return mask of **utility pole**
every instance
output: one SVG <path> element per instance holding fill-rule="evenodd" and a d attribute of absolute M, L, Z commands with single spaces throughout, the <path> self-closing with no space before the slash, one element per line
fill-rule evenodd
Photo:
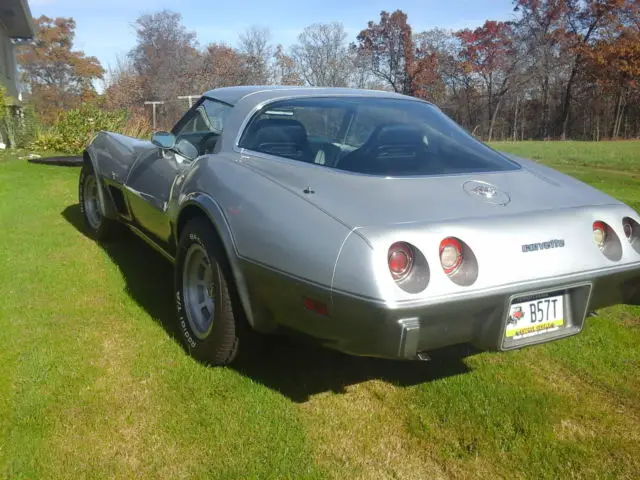
<path fill-rule="evenodd" d="M 162 101 L 147 101 L 146 100 L 145 105 L 152 105 L 153 107 L 153 128 L 155 131 L 157 122 L 156 121 L 156 106 L 162 104 L 162 105 L 166 102 Z"/>
<path fill-rule="evenodd" d="M 182 100 L 183 99 L 188 99 L 189 107 L 190 108 L 192 107 L 193 103 L 193 99 L 197 99 L 200 98 L 200 95 L 189 95 L 185 96 L 178 96 L 177 98 Z"/>

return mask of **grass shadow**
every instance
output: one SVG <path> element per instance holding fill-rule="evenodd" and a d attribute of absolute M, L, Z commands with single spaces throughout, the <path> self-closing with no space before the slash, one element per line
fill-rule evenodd
<path fill-rule="evenodd" d="M 305 337 L 293 336 L 260 336 L 254 353 L 234 363 L 230 368 L 251 379 L 281 393 L 295 402 L 306 402 L 310 396 L 324 392 L 344 393 L 349 386 L 373 379 L 379 379 L 400 386 L 408 386 L 470 372 L 463 359 L 478 352 L 470 346 L 463 345 L 431 352 L 431 362 L 408 362 L 349 356 L 317 345 Z M 175 307 L 173 299 L 173 266 L 131 232 L 125 231 L 120 241 L 99 244 L 120 270 L 126 282 L 126 293 L 157 322 L 182 346 L 175 329 Z M 87 235 L 79 205 L 68 206 L 61 215 L 81 233 Z"/>

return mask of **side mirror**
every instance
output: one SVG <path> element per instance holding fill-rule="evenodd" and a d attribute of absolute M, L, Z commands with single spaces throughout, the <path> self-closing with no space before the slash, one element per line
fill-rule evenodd
<path fill-rule="evenodd" d="M 151 143 L 163 149 L 171 149 L 175 147 L 176 137 L 172 133 L 164 131 L 154 132 L 151 139 Z"/>

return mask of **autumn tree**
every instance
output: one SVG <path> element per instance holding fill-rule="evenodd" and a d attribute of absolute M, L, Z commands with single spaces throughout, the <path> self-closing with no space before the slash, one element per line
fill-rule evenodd
<path fill-rule="evenodd" d="M 494 126 L 501 103 L 505 94 L 509 91 L 511 76 L 517 64 L 517 58 L 516 51 L 513 45 L 513 32 L 510 24 L 504 22 L 486 21 L 484 25 L 473 30 L 466 29 L 458 32 L 456 36 L 460 39 L 461 47 L 459 55 L 462 62 L 462 67 L 465 71 L 475 73 L 482 80 L 487 98 L 487 117 L 489 121 L 488 140 L 491 141 Z"/>
<path fill-rule="evenodd" d="M 303 85 L 304 82 L 300 74 L 295 61 L 292 57 L 286 54 L 283 47 L 280 44 L 276 46 L 274 53 L 274 83 L 281 85 L 294 85 L 298 86 Z"/>
<path fill-rule="evenodd" d="M 339 87 L 346 87 L 349 83 L 349 78 L 352 72 L 353 59 L 346 43 L 347 34 L 342 23 L 335 22 L 331 23 L 320 23 L 307 26 L 298 37 L 298 43 L 291 48 L 291 56 L 296 63 L 299 70 L 306 83 L 312 86 Z"/>
<path fill-rule="evenodd" d="M 106 77 L 106 87 L 104 92 L 105 106 L 110 109 L 115 109 L 124 108 L 129 110 L 134 109 L 140 109 L 145 99 L 144 84 L 143 77 L 139 76 L 135 70 L 131 61 L 125 58 L 118 58 L 114 67 L 110 68 Z"/>
<path fill-rule="evenodd" d="M 638 93 L 640 85 L 640 22 L 633 21 L 626 24 L 618 24 L 607 33 L 607 35 L 597 41 L 591 46 L 582 50 L 581 54 L 585 60 L 585 71 L 596 83 L 600 92 L 615 95 L 615 112 L 611 129 L 611 137 L 615 138 L 620 135 L 624 111 L 629 99 L 640 100 Z"/>
<path fill-rule="evenodd" d="M 367 28 L 361 31 L 357 38 L 358 42 L 355 47 L 359 55 L 368 59 L 370 71 L 375 76 L 382 80 L 396 92 L 423 97 L 431 97 L 430 85 L 437 80 L 436 75 L 437 57 L 434 53 L 415 45 L 411 27 L 408 23 L 406 14 L 399 9 L 390 14 L 385 11 L 381 11 L 379 24 L 370 20 Z"/>
<path fill-rule="evenodd" d="M 413 44 L 411 28 L 407 22 L 407 15 L 399 9 L 390 14 L 385 11 L 381 11 L 379 24 L 369 20 L 367 28 L 361 31 L 357 37 L 357 48 L 360 54 L 368 58 L 371 73 L 386 83 L 396 92 L 411 94 L 412 90 L 411 65 L 413 61 Z"/>
<path fill-rule="evenodd" d="M 77 106 L 81 102 L 94 97 L 96 93 L 93 85 L 94 81 L 103 78 L 104 71 L 97 58 L 85 55 L 83 51 L 73 50 L 76 24 L 72 18 L 52 18 L 42 16 L 35 20 L 37 33 L 33 42 L 19 47 L 17 59 L 25 82 L 29 89 L 32 101 L 41 120 L 48 123 L 55 121 L 59 111 Z"/>
<path fill-rule="evenodd" d="M 214 43 L 207 46 L 206 50 L 202 56 L 202 69 L 199 75 L 202 82 L 200 90 L 204 91 L 209 89 L 254 83 L 252 80 L 255 73 L 251 70 L 251 59 L 247 59 L 244 55 L 238 52 L 231 47 L 223 44 Z"/>

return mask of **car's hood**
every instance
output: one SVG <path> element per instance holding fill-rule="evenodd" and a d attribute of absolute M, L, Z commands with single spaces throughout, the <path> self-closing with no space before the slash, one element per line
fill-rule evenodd
<path fill-rule="evenodd" d="M 274 181 L 300 195 L 351 227 L 366 227 L 419 222 L 435 222 L 466 218 L 490 217 L 498 215 L 515 215 L 535 211 L 568 208 L 591 205 L 620 204 L 617 200 L 572 178 L 532 161 L 511 157 L 521 165 L 523 169 L 501 173 L 452 175 L 425 177 L 387 178 L 355 174 L 303 164 L 298 165 L 287 162 L 250 162 L 252 168 L 256 168 Z M 487 192 L 477 188 L 484 181 L 496 190 Z M 313 193 L 302 193 L 308 187 Z M 493 197 L 485 198 L 482 193 L 490 196 L 493 192 Z"/>

